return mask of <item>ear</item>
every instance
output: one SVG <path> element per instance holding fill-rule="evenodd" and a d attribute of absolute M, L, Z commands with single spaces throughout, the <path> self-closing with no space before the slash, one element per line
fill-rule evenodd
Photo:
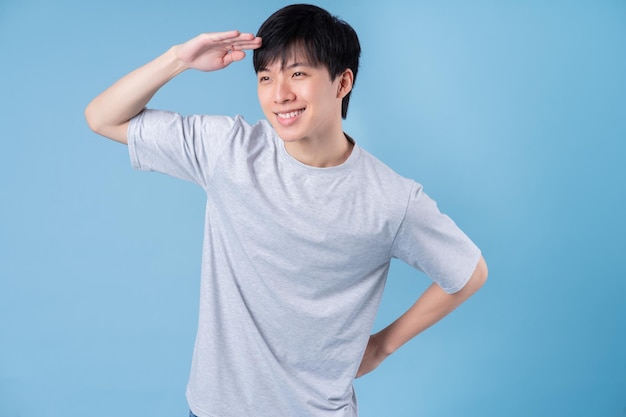
<path fill-rule="evenodd" d="M 338 98 L 343 99 L 351 91 L 353 86 L 354 76 L 352 70 L 348 68 L 343 73 L 339 75 L 339 82 L 337 96 Z"/>

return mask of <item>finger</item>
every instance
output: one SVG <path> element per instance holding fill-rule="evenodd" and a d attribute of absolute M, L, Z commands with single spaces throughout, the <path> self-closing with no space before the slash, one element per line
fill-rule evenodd
<path fill-rule="evenodd" d="M 262 44 L 260 38 L 257 39 L 259 40 L 256 40 L 248 42 L 235 42 L 230 45 L 230 49 L 233 50 L 251 50 L 258 49 Z"/>
<path fill-rule="evenodd" d="M 262 39 L 251 34 L 241 34 L 241 35 L 231 40 L 232 44 L 237 46 L 242 49 L 254 48 L 260 46 L 262 42 Z M 243 35 L 250 35 L 244 37 Z"/>
<path fill-rule="evenodd" d="M 230 30 L 232 31 L 219 32 L 205 33 L 204 35 L 209 39 L 214 42 L 248 42 L 252 41 L 256 38 L 254 34 L 250 33 L 243 33 L 237 30 Z"/>
<path fill-rule="evenodd" d="M 220 42 L 226 40 L 233 40 L 237 38 L 242 35 L 240 31 L 236 30 L 230 30 L 232 31 L 216 32 L 211 32 L 202 34 L 207 38 L 215 42 Z"/>
<path fill-rule="evenodd" d="M 261 46 L 261 39 L 250 33 L 241 33 L 235 30 L 236 31 L 205 33 L 200 35 L 199 38 L 201 39 L 202 43 L 208 46 L 212 46 L 222 48 L 226 51 L 241 50 L 247 50 L 256 49 Z"/>
<path fill-rule="evenodd" d="M 208 47 L 216 46 L 225 48 L 226 49 L 231 45 L 238 42 L 240 32 L 236 30 L 231 31 L 203 33 L 197 36 L 194 40 L 190 41 L 190 43 L 199 42 L 204 45 Z M 243 42 L 248 42 L 247 40 Z"/>
<path fill-rule="evenodd" d="M 227 55 L 225 59 L 230 59 L 230 62 L 234 62 L 243 60 L 244 59 L 246 55 L 244 51 L 237 50 L 233 50 L 235 51 L 232 51 Z"/>

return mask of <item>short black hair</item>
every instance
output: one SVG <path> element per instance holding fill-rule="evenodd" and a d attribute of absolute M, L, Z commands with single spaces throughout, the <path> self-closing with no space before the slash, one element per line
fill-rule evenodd
<path fill-rule="evenodd" d="M 253 57 L 254 68 L 257 73 L 279 59 L 283 64 L 296 53 L 303 53 L 311 65 L 324 65 L 329 70 L 331 81 L 348 69 L 352 70 L 354 84 L 357 75 L 361 50 L 360 44 L 356 32 L 349 24 L 319 7 L 307 4 L 294 4 L 280 9 L 270 16 L 260 27 L 257 36 L 262 37 L 262 46 L 254 50 Z M 346 118 L 351 91 L 342 99 L 342 119 Z"/>

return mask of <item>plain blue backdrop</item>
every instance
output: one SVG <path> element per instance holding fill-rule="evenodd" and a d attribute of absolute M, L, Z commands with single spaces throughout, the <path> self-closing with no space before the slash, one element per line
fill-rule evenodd
<path fill-rule="evenodd" d="M 491 269 L 488 285 L 453 314 L 403 347 L 376 371 L 356 382 L 362 417 L 517 417 L 626 417 L 626 275 L 624 271 L 626 178 L 626 4 L 623 0 L 553 1 L 323 1 L 316 3 L 350 22 L 361 36 L 363 60 L 345 128 L 360 144 L 402 174 L 416 179 L 481 247 Z M 1 0 L 0 17 L 0 417 L 186 416 L 184 392 L 195 333 L 204 200 L 201 189 L 164 176 L 131 171 L 126 148 L 90 133 L 82 116 L 85 105 L 120 76 L 200 32 L 234 29 L 255 32 L 266 17 L 287 2 L 275 0 L 209 1 L 176 0 L 36 1 Z M 219 73 L 185 73 L 161 90 L 150 106 L 190 113 L 243 114 L 250 122 L 262 118 L 250 58 Z M 394 262 L 376 327 L 380 328 L 403 312 L 429 283 L 426 277 L 402 264 Z"/>

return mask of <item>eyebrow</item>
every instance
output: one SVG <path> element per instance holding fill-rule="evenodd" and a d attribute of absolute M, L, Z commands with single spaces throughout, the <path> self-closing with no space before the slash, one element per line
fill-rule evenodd
<path fill-rule="evenodd" d="M 315 66 L 306 62 L 295 62 L 281 68 L 281 71 L 292 69 L 298 67 L 313 67 Z M 260 67 L 262 68 L 259 68 L 258 73 L 263 72 L 270 72 L 269 68 L 264 67 Z"/>
<path fill-rule="evenodd" d="M 297 67 L 310 67 L 314 66 L 306 62 L 295 62 L 293 63 L 288 65 L 283 69 L 291 69 Z"/>

